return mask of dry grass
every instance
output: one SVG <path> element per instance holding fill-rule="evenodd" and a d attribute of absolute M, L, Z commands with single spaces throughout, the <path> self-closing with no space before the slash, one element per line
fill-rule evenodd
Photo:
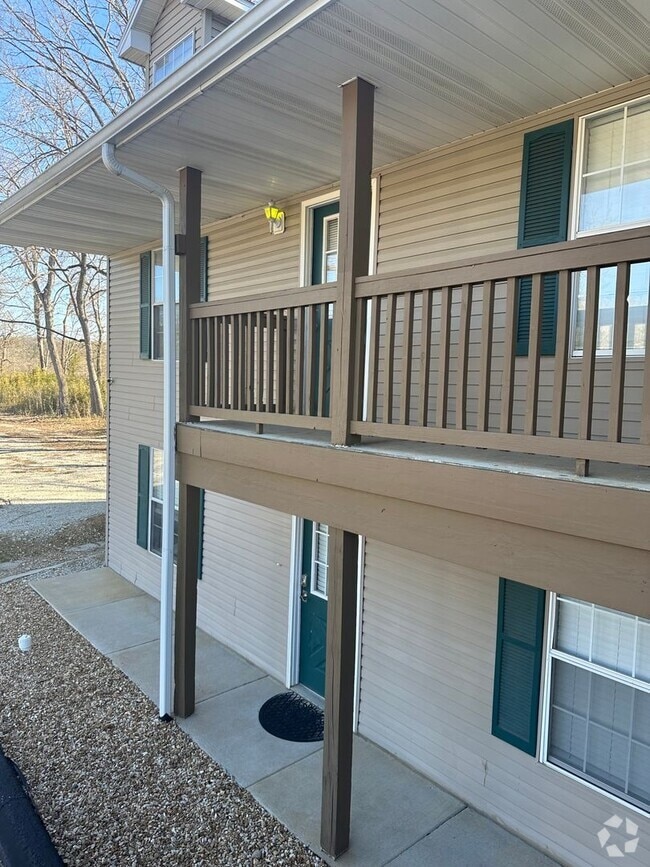
<path fill-rule="evenodd" d="M 0 413 L 0 435 L 18 436 L 22 439 L 37 439 L 55 437 L 80 437 L 84 438 L 92 437 L 103 438 L 106 433 L 106 418 L 94 416 L 80 417 L 40 416 L 20 415 L 8 413 Z"/>
<path fill-rule="evenodd" d="M 55 373 L 36 368 L 26 372 L 11 372 L 0 375 L 0 410 L 19 415 L 57 415 L 58 389 Z M 69 414 L 74 417 L 84 417 L 90 415 L 90 393 L 87 378 L 77 375 L 68 375 L 66 379 L 68 390 Z"/>

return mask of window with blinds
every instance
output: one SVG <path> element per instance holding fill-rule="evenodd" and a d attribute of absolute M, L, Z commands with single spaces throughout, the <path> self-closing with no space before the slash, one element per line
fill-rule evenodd
<path fill-rule="evenodd" d="M 578 204 L 577 234 L 586 234 L 611 228 L 646 224 L 650 219 L 650 99 L 645 99 L 585 118 Z"/>
<path fill-rule="evenodd" d="M 546 760 L 642 809 L 650 808 L 650 621 L 566 597 L 557 597 L 555 604 L 555 624 L 549 650 L 549 674 L 546 701 L 548 732 L 546 747 Z"/>
<path fill-rule="evenodd" d="M 582 143 L 577 183 L 575 225 L 575 236 L 579 237 L 607 231 L 650 224 L 650 99 L 645 98 L 583 118 L 582 123 Z M 644 354 L 646 345 L 647 314 L 650 285 L 650 261 L 632 264 L 630 274 L 626 343 L 628 354 Z M 598 354 L 609 355 L 613 349 L 615 294 L 617 267 L 599 268 L 598 318 L 596 339 Z M 583 351 L 586 298 L 586 271 L 573 274 L 574 313 L 572 355 L 581 356 Z"/>
<path fill-rule="evenodd" d="M 324 277 L 324 282 L 328 283 L 337 281 L 338 257 L 339 217 L 336 213 L 324 219 L 323 254 L 322 273 Z"/>
<path fill-rule="evenodd" d="M 312 570 L 311 592 L 316 595 L 327 600 L 328 560 L 328 541 L 329 535 L 328 526 L 324 524 L 315 522 L 313 525 L 313 536 L 312 555 L 313 559 Z"/>

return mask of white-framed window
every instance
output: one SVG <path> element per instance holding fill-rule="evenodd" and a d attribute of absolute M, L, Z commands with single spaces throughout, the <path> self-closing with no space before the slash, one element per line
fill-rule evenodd
<path fill-rule="evenodd" d="M 579 124 L 578 151 L 574 189 L 573 234 L 575 238 L 650 224 L 650 98 L 646 97 L 582 117 Z M 630 275 L 626 345 L 628 355 L 643 355 L 646 344 L 648 301 L 650 293 L 650 261 L 631 264 Z M 597 332 L 597 353 L 604 356 L 611 355 L 613 347 L 614 307 L 617 268 L 611 267 L 599 270 L 599 302 Z M 573 308 L 572 355 L 580 357 L 583 351 L 584 323 L 586 300 L 586 270 L 573 275 Z"/>
<path fill-rule="evenodd" d="M 161 449 L 150 448 L 150 465 L 149 526 L 148 547 L 151 552 L 160 556 L 162 551 L 162 520 L 163 498 L 163 453 Z M 179 484 L 176 480 L 175 485 L 174 551 L 174 560 L 176 558 L 178 535 Z"/>
<path fill-rule="evenodd" d="M 194 33 L 192 32 L 179 41 L 160 57 L 153 61 L 153 74 L 152 79 L 154 85 L 158 84 L 189 59 L 191 58 L 194 52 Z"/>
<path fill-rule="evenodd" d="M 320 523 L 314 522 L 313 527 L 312 556 L 312 573 L 311 592 L 315 595 L 327 600 L 328 596 L 328 550 L 329 530 L 328 525 Z"/>
<path fill-rule="evenodd" d="M 152 359 L 163 359 L 163 282 L 162 249 L 154 250 L 151 257 L 152 267 L 151 339 Z M 178 350 L 178 319 L 179 297 L 179 270 L 178 257 L 175 258 L 175 278 L 176 317 L 177 329 L 176 334 Z"/>
<path fill-rule="evenodd" d="M 339 231 L 339 214 L 334 214 L 324 218 L 323 225 L 322 273 L 325 283 L 336 282 L 338 271 L 338 253 Z"/>
<path fill-rule="evenodd" d="M 569 597 L 551 595 L 543 714 L 542 761 L 567 773 L 641 811 L 650 812 L 650 621 Z"/>

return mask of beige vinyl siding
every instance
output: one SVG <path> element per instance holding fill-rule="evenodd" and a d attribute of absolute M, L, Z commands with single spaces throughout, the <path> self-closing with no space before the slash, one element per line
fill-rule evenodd
<path fill-rule="evenodd" d="M 109 336 L 109 383 L 108 528 L 108 565 L 150 594 L 159 597 L 160 559 L 136 545 L 137 472 L 139 444 L 160 448 L 162 444 L 162 361 L 142 361 L 139 356 L 139 255 L 122 258 L 111 258 L 108 302 Z"/>
<path fill-rule="evenodd" d="M 286 515 L 209 493 L 206 497 L 203 573 L 199 594 L 199 626 L 284 681 L 287 639 L 291 518 Z M 108 565 L 153 596 L 159 597 L 160 558 L 136 545 L 138 445 L 162 448 L 162 362 L 139 358 L 139 254 L 112 258 L 110 265 L 108 316 L 110 332 L 109 359 L 110 385 L 107 557 Z"/>
<path fill-rule="evenodd" d="M 194 35 L 194 52 L 198 51 L 203 45 L 203 12 L 187 4 L 182 4 L 177 0 L 168 0 L 162 11 L 151 36 L 151 51 L 149 65 L 149 86 L 153 86 L 153 63 L 192 31 Z"/>
<path fill-rule="evenodd" d="M 516 250 L 523 137 L 525 132 L 582 115 L 650 93 L 650 76 L 640 80 L 593 95 L 584 99 L 432 151 L 382 171 L 380 200 L 377 267 L 378 273 L 389 273 L 405 269 L 433 267 L 443 262 Z M 574 138 L 575 153 L 577 134 Z"/>
<path fill-rule="evenodd" d="M 242 295 L 279 291 L 299 287 L 300 278 L 300 201 L 286 205 L 286 231 L 281 235 L 271 235 L 262 209 L 220 223 L 208 232 L 209 300 L 221 300 Z"/>
<path fill-rule="evenodd" d="M 208 492 L 205 501 L 203 576 L 199 584 L 198 611 L 199 626 L 284 683 L 286 671 L 291 540 L 291 516 Z"/>
<path fill-rule="evenodd" d="M 636 855 L 625 855 L 626 866 L 641 867 L 650 863 L 650 820 L 545 765 L 491 735 L 492 693 L 498 593 L 498 576 L 488 575 L 368 539 L 366 553 L 359 725 L 360 733 L 384 747 L 473 806 L 501 822 L 563 862 L 580 867 L 605 867 L 612 862 L 601 852 L 596 835 L 605 820 L 617 812 L 639 823 L 640 843 Z"/>

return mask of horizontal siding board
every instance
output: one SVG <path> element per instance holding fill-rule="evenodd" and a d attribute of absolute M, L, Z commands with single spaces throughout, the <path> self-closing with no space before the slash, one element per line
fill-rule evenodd
<path fill-rule="evenodd" d="M 227 644 L 271 674 L 283 680 L 286 664 L 291 520 L 289 516 L 209 493 L 206 497 L 203 578 L 199 586 L 199 626 Z M 110 331 L 109 358 L 111 384 L 110 397 L 108 565 L 154 597 L 159 597 L 160 558 L 136 545 L 137 467 L 138 444 L 162 447 L 163 367 L 161 362 L 139 359 L 138 317 L 139 293 L 139 255 L 111 259 L 108 314 Z"/>
<path fill-rule="evenodd" d="M 521 835 L 548 849 L 555 858 L 584 867 L 604 867 L 610 860 L 601 856 L 595 833 L 617 807 L 610 799 L 556 772 L 491 735 L 492 686 L 497 616 L 498 576 L 490 576 L 367 539 L 359 722 L 360 732 L 484 812 L 495 817 Z M 646 862 L 647 850 L 639 850 L 629 863 L 639 867 Z M 642 838 L 650 836 L 650 820 L 639 818 Z"/>

